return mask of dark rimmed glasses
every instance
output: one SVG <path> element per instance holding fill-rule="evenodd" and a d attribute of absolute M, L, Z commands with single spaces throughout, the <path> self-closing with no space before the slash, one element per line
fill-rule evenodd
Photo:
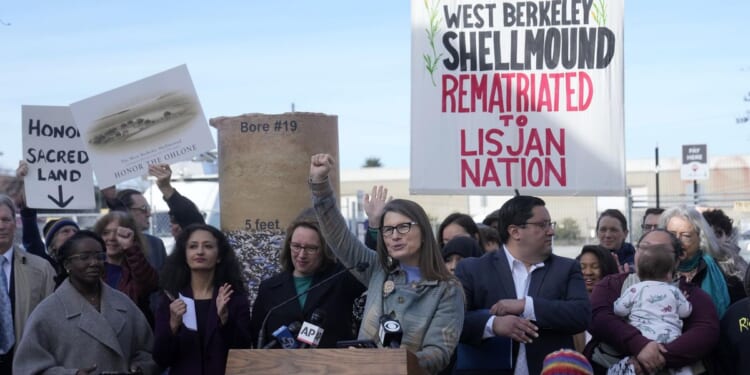
<path fill-rule="evenodd" d="M 298 243 L 291 243 L 290 246 L 291 250 L 295 253 L 298 253 L 303 252 L 309 255 L 313 255 L 318 253 L 320 249 L 320 247 L 319 246 L 309 245 L 306 246 Z"/>
<path fill-rule="evenodd" d="M 384 237 L 389 237 L 393 235 L 395 230 L 400 234 L 407 234 L 410 230 L 413 225 L 419 225 L 415 222 L 407 222 L 392 226 L 384 226 L 380 229 Z"/>

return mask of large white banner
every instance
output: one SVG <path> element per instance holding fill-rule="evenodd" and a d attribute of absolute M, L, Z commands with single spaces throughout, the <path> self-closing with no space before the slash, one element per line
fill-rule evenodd
<path fill-rule="evenodd" d="M 625 168 L 623 112 L 623 0 L 537 1 L 509 1 L 487 2 L 447 0 L 412 0 L 411 192 L 422 194 L 511 194 L 516 188 L 523 194 L 548 195 L 621 195 L 625 193 Z"/>
<path fill-rule="evenodd" d="M 158 163 L 173 163 L 189 159 L 201 153 L 215 148 L 215 144 L 188 71 L 185 64 L 166 71 L 72 104 L 70 107 L 92 161 L 98 184 L 103 188 L 117 183 L 148 174 L 148 165 Z"/>

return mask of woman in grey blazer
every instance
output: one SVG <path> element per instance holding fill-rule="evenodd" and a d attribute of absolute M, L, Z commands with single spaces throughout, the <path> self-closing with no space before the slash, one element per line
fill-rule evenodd
<path fill-rule="evenodd" d="M 59 251 L 61 261 L 68 276 L 53 294 L 40 303 L 30 316 L 15 355 L 13 367 L 16 374 L 64 373 L 89 374 L 104 372 L 157 374 L 156 366 L 152 359 L 153 335 L 145 318 L 138 308 L 128 297 L 112 288 L 101 280 L 104 270 L 105 244 L 97 234 L 89 231 L 80 231 L 63 244 Z"/>

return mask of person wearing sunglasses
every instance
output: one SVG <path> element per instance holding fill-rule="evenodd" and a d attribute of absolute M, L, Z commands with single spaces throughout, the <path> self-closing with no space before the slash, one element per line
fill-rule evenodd
<path fill-rule="evenodd" d="M 438 373 L 448 365 L 460 335 L 464 316 L 464 299 L 460 284 L 450 273 L 445 266 L 429 220 L 423 208 L 413 201 L 401 199 L 394 199 L 384 205 L 378 224 L 379 231 L 377 251 L 370 250 L 350 231 L 339 209 L 328 177 L 334 165 L 334 158 L 328 154 L 316 154 L 311 157 L 309 185 L 313 194 L 313 205 L 321 227 L 321 232 L 338 258 L 346 267 L 367 261 L 371 266 L 364 271 L 355 275 L 363 284 L 368 285 L 368 294 L 358 338 L 362 340 L 372 340 L 382 345 L 379 333 L 383 319 L 399 321 L 402 332 L 399 346 L 414 352 L 422 369 L 429 373 Z"/>
<path fill-rule="evenodd" d="M 83 230 L 72 235 L 59 249 L 59 258 L 64 268 L 63 274 L 64 280 L 54 293 L 39 304 L 29 318 L 14 359 L 14 373 L 23 374 L 60 373 L 78 374 L 119 373 L 156 374 L 158 370 L 151 354 L 154 341 L 150 326 L 137 306 L 126 296 L 107 285 L 102 279 L 106 255 L 104 241 L 94 232 Z"/>

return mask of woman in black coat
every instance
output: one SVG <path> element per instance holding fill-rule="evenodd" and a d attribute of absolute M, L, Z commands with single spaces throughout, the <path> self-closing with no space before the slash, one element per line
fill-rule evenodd
<path fill-rule="evenodd" d="M 252 313 L 251 328 L 254 343 L 258 343 L 258 336 L 263 335 L 262 343 L 270 343 L 273 339 L 272 332 L 283 326 L 288 326 L 294 322 L 310 322 L 313 312 L 317 310 L 324 314 L 320 327 L 324 330 L 318 346 L 324 348 L 335 348 L 337 341 L 354 339 L 357 335 L 352 330 L 352 303 L 366 288 L 349 272 L 345 272 L 324 283 L 320 284 L 325 279 L 344 269 L 340 264 L 336 263 L 335 257 L 328 248 L 320 232 L 318 224 L 314 218 L 303 217 L 290 224 L 280 258 L 283 272 L 261 282 Z M 308 290 L 309 292 L 284 304 L 284 302 Z M 266 325 L 262 327 L 263 322 L 268 314 Z M 273 306 L 280 306 L 269 314 Z"/>

